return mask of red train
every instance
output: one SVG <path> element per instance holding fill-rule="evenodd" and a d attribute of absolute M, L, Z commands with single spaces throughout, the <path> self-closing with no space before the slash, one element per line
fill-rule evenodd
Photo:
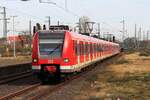
<path fill-rule="evenodd" d="M 120 49 L 119 44 L 102 40 L 84 35 L 79 34 L 68 31 L 57 31 L 44 30 L 36 32 L 33 38 L 33 43 L 32 62 L 32 68 L 33 72 L 37 74 L 42 81 L 45 80 L 47 80 L 54 76 L 57 76 L 54 78 L 59 78 L 57 77 L 61 75 L 59 74 L 67 74 L 77 72 L 79 72 L 84 68 L 96 62 L 114 55 L 118 54 L 120 51 Z"/>

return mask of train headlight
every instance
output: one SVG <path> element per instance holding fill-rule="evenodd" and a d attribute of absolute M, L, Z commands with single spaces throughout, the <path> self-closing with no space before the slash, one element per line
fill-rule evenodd
<path fill-rule="evenodd" d="M 34 58 L 33 61 L 34 63 L 38 62 L 38 60 Z"/>
<path fill-rule="evenodd" d="M 69 59 L 68 58 L 64 58 L 64 62 L 67 63 L 69 62 Z"/>

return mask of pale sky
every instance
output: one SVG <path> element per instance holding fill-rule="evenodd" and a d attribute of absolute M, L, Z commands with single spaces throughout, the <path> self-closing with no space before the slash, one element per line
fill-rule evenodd
<path fill-rule="evenodd" d="M 7 17 L 14 16 L 12 15 L 16 15 L 18 16 L 15 20 L 17 24 L 15 26 L 17 31 L 24 30 L 28 29 L 28 23 L 30 19 L 32 20 L 34 24 L 37 22 L 39 22 L 43 24 L 46 23 L 46 19 L 47 20 L 45 16 L 51 16 L 52 24 L 56 24 L 58 20 L 63 24 L 75 25 L 80 17 L 83 16 L 88 16 L 93 21 L 102 23 L 101 24 L 102 32 L 108 32 L 112 33 L 118 37 L 118 38 L 121 37 L 121 33 L 119 32 L 122 28 L 122 24 L 120 22 L 124 16 L 125 19 L 127 32 L 132 36 L 133 36 L 134 32 L 134 26 L 135 22 L 138 26 L 137 27 L 141 26 L 143 30 L 147 31 L 150 27 L 150 16 L 149 12 L 150 6 L 150 0 L 67 0 L 67 8 L 74 13 L 69 13 L 61 9 L 54 5 L 48 4 L 39 3 L 38 0 L 31 0 L 27 2 L 23 2 L 19 0 L 0 0 L 0 6 L 4 6 L 8 9 L 6 9 L 7 13 Z M 63 7 L 65 7 L 65 0 L 51 0 L 49 1 L 56 2 L 58 6 L 59 5 Z M 0 36 L 2 36 L 2 27 L 3 25 L 1 19 L 0 21 Z M 8 26 L 8 30 L 12 30 L 12 20 L 10 20 Z M 2 9 L 0 9 L 0 12 L 2 12 Z M 0 18 L 2 18 L 2 15 L 0 15 Z"/>

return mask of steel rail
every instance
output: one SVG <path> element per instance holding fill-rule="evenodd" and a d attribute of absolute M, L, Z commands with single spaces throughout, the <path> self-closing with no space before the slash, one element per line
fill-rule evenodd
<path fill-rule="evenodd" d="M 91 65 L 93 67 L 88 67 L 88 70 L 86 70 L 74 76 L 69 77 L 71 78 L 66 78 L 66 80 L 65 80 L 61 83 L 53 87 L 54 88 L 50 87 L 45 89 L 39 90 L 41 91 L 36 94 L 38 95 L 35 95 L 28 100 L 38 100 L 40 98 L 45 96 L 58 90 L 59 89 L 60 89 L 64 86 L 76 79 L 81 77 L 87 73 L 92 72 L 90 71 L 94 70 L 92 69 L 97 67 Z M 21 90 L 14 93 L 11 93 L 5 96 L 0 98 L 0 100 L 4 100 L 13 99 L 11 98 L 16 97 L 24 94 L 25 93 L 29 92 L 28 91 L 32 92 L 30 91 L 34 91 L 32 90 L 40 86 L 41 84 L 42 83 L 38 83 L 36 84 L 35 84 L 31 86 Z M 109 58 L 111 58 L 110 56 Z"/>
<path fill-rule="evenodd" d="M 0 96 L 0 100 L 8 100 L 16 96 L 18 96 L 25 93 L 26 92 L 30 91 L 40 86 L 41 84 L 42 83 L 38 83 L 36 84 L 35 84 L 31 86 L 28 87 L 16 92 L 8 94 L 8 95 L 1 97 Z"/>
<path fill-rule="evenodd" d="M 32 71 L 25 71 L 27 72 L 18 73 L 16 74 L 3 77 L 0 79 L 0 84 L 4 84 L 8 82 L 14 81 L 22 78 L 28 77 L 32 75 Z"/>
<path fill-rule="evenodd" d="M 91 65 L 93 67 L 88 67 L 88 69 L 86 69 L 82 72 L 76 75 L 69 78 L 69 80 L 67 77 L 67 80 L 57 85 L 56 87 L 52 88 L 48 88 L 44 89 L 37 93 L 40 93 L 30 98 L 29 100 L 38 100 L 40 98 L 52 93 L 58 90 L 59 89 L 60 89 L 65 85 L 66 85 L 76 79 L 81 77 L 85 74 L 91 72 L 95 67 L 96 69 L 97 65 L 93 65 L 95 64 Z M 110 57 L 106 58 L 107 59 L 112 58 L 114 56 L 122 56 L 119 54 L 115 55 L 114 55 Z"/>

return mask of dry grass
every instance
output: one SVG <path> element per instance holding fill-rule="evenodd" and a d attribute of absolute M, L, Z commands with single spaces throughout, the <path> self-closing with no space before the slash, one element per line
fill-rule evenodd
<path fill-rule="evenodd" d="M 97 74 L 91 75 L 86 81 L 90 83 L 92 85 L 88 86 L 85 86 L 82 91 L 82 93 L 75 99 L 86 100 L 129 100 L 150 100 L 150 58 L 147 56 L 140 56 L 140 52 L 130 52 L 125 54 L 119 58 L 114 60 L 112 63 L 105 67 L 105 69 L 104 69 Z M 89 94 L 85 96 L 86 93 L 88 93 Z M 89 87 L 90 88 L 85 88 L 85 87 Z"/>
<path fill-rule="evenodd" d="M 139 55 L 140 56 L 150 56 L 150 50 L 142 50 Z"/>

